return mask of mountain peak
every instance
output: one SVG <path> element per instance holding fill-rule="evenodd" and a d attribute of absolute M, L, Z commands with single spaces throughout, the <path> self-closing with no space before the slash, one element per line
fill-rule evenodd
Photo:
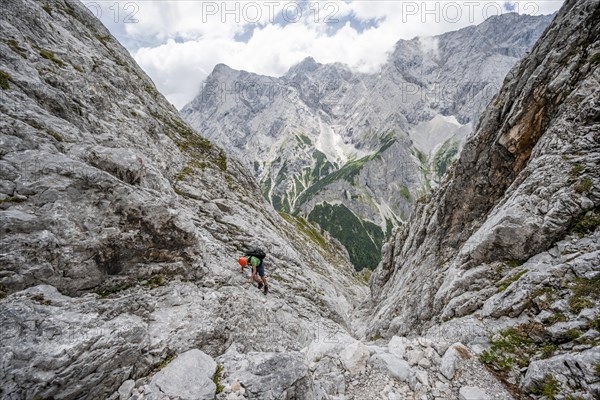
<path fill-rule="evenodd" d="M 288 75 L 295 73 L 308 72 L 314 71 L 322 65 L 317 62 L 313 57 L 309 56 L 301 61 L 290 68 L 287 74 Z"/>
<path fill-rule="evenodd" d="M 219 63 L 215 65 L 211 74 L 218 73 L 227 73 L 235 70 L 223 63 Z"/>

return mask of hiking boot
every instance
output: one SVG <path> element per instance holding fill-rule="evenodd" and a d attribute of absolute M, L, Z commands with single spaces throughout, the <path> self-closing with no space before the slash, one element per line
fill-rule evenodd
<path fill-rule="evenodd" d="M 258 282 L 258 288 L 259 290 L 263 288 L 263 283 L 262 282 Z"/>
<path fill-rule="evenodd" d="M 264 288 L 264 292 L 263 290 L 264 295 L 267 295 L 268 291 L 268 285 L 265 285 Z"/>

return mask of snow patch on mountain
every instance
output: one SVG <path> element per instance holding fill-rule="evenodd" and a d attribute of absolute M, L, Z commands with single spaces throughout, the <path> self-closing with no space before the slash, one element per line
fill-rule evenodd
<path fill-rule="evenodd" d="M 473 130 L 472 123 L 460 124 L 455 116 L 444 116 L 438 113 L 432 120 L 420 122 L 410 130 L 410 136 L 415 147 L 427 154 L 431 154 L 445 142 L 451 138 L 464 142 L 465 137 Z"/>

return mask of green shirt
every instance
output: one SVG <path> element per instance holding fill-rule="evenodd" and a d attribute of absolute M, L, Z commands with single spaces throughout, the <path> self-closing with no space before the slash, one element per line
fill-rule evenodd
<path fill-rule="evenodd" d="M 256 268 L 257 267 L 261 264 L 261 260 L 258 257 L 252 256 L 250 257 L 249 257 L 248 261 L 251 266 Z"/>

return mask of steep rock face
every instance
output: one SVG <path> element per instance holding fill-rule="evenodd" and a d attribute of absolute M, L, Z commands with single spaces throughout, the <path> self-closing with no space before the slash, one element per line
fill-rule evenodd
<path fill-rule="evenodd" d="M 502 79 L 514 64 L 533 45 L 553 16 L 536 17 L 509 14 L 487 20 L 481 25 L 434 37 L 399 41 L 380 73 L 372 75 L 354 73 L 341 64 L 320 64 L 310 57 L 290 69 L 286 75 L 276 78 L 234 70 L 219 64 L 206 81 L 198 97 L 181 110 L 182 117 L 195 128 L 242 158 L 260 180 L 263 194 L 278 210 L 299 213 L 318 223 L 346 246 L 356 268 L 375 267 L 379 259 L 379 249 L 393 228 L 408 218 L 417 199 L 438 183 L 456 157 L 479 115 L 499 88 Z M 341 231 L 353 231 L 358 239 L 345 237 Z"/>
<path fill-rule="evenodd" d="M 0 398 L 106 399 L 118 391 L 132 393 L 131 381 L 139 380 L 151 399 L 153 389 L 150 374 L 165 366 L 172 357 L 196 348 L 215 358 L 234 345 L 240 351 L 296 353 L 321 335 L 347 331 L 350 326 L 349 313 L 358 300 L 366 296 L 366 287 L 356 279 L 344 248 L 301 218 L 281 217 L 262 199 L 257 183 L 243 167 L 186 125 L 127 53 L 83 4 L 75 0 L 39 2 L 31 0 L 4 1 L 0 27 L 1 98 L 0 107 L 0 260 L 0 323 Z M 262 246 L 268 253 L 266 269 L 271 283 L 267 298 L 238 273 L 236 259 L 249 246 Z M 282 370 L 298 361 L 290 355 L 279 362 Z"/>
<path fill-rule="evenodd" d="M 534 359 L 553 356 L 571 359 L 582 349 L 597 348 L 598 325 L 594 321 L 599 312 L 598 281 L 600 274 L 598 215 L 600 178 L 598 174 L 600 118 L 598 57 L 600 53 L 599 1 L 567 1 L 556 18 L 529 54 L 510 71 L 502 89 L 482 116 L 475 134 L 467 143 L 453 171 L 454 178 L 432 195 L 429 203 L 419 206 L 409 222 L 383 249 L 383 261 L 373 275 L 371 282 L 375 311 L 366 332 L 388 335 L 400 333 L 461 330 L 459 321 L 481 320 L 472 331 L 465 333 L 469 341 L 489 338 L 491 347 L 485 356 L 490 365 L 506 368 L 547 365 Z M 557 375 L 559 389 L 566 393 L 577 385 L 586 396 L 599 395 L 596 379 L 590 371 L 573 372 Z M 552 370 L 548 368 L 527 375 L 523 388 L 531 393 L 553 383 L 543 381 Z M 517 339 L 524 343 L 515 366 L 505 360 L 515 349 L 502 345 Z M 594 350 L 586 356 L 588 361 L 600 362 Z M 586 339 L 572 340 L 580 335 Z"/>

